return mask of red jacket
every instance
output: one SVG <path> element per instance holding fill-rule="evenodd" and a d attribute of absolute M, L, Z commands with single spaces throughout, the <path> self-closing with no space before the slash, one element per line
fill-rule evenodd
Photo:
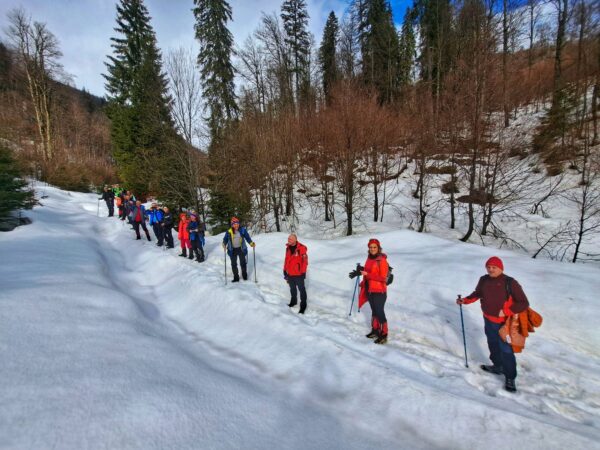
<path fill-rule="evenodd" d="M 189 238 L 189 232 L 187 229 L 188 220 L 185 214 L 181 214 L 179 223 L 178 228 L 178 238 L 180 241 L 183 240 L 188 240 Z"/>
<path fill-rule="evenodd" d="M 294 252 L 292 254 L 289 244 L 286 245 L 286 252 L 284 266 L 283 271 L 289 276 L 297 276 L 302 275 L 306 273 L 308 264 L 307 247 L 297 241 L 296 247 Z"/>
<path fill-rule="evenodd" d="M 368 256 L 364 266 L 364 271 L 367 272 L 360 284 L 361 289 L 359 296 L 359 308 L 368 301 L 368 293 L 387 293 L 387 277 L 389 269 L 389 265 L 385 254 L 380 254 L 373 258 Z"/>

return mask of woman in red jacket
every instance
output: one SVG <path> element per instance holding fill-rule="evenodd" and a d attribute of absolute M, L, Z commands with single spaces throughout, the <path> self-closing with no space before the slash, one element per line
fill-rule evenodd
<path fill-rule="evenodd" d="M 387 297 L 387 279 L 389 268 L 387 257 L 382 251 L 380 243 L 377 239 L 370 239 L 368 243 L 368 256 L 361 274 L 363 278 L 360 285 L 361 289 L 359 299 L 359 305 L 367 301 L 369 302 L 372 312 L 372 330 L 366 337 L 375 339 L 374 343 L 383 344 L 387 342 L 388 332 L 388 326 L 384 308 Z"/>
<path fill-rule="evenodd" d="M 188 221 L 187 217 L 185 213 L 181 213 L 179 217 L 180 218 L 178 226 L 178 239 L 179 239 L 182 251 L 179 256 L 183 257 L 187 257 L 187 249 L 192 249 L 191 248 L 191 243 L 189 237 L 189 233 L 187 227 Z M 193 254 L 190 250 L 190 259 L 193 259 Z"/>

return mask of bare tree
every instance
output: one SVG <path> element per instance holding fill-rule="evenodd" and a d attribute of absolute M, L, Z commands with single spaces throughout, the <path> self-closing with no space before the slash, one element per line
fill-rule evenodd
<path fill-rule="evenodd" d="M 171 112 L 177 129 L 187 143 L 198 147 L 203 136 L 201 125 L 203 107 L 200 76 L 196 67 L 196 57 L 192 49 L 186 49 L 181 47 L 169 52 L 165 61 L 165 67 L 170 81 L 169 85 L 173 101 Z"/>
<path fill-rule="evenodd" d="M 58 60 L 62 55 L 59 48 L 59 43 L 53 33 L 49 31 L 44 23 L 36 22 L 32 23 L 30 18 L 23 9 L 13 9 L 8 14 L 9 25 L 8 30 L 8 36 L 20 58 L 27 80 L 27 84 L 35 113 L 36 123 L 40 140 L 43 158 L 47 161 L 52 160 L 54 153 L 54 143 L 52 109 L 52 100 L 53 90 L 52 77 L 62 71 Z"/>

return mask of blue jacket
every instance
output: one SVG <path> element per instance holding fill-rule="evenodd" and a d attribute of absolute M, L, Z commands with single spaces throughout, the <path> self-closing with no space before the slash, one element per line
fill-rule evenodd
<path fill-rule="evenodd" d="M 251 243 L 253 242 L 249 235 L 249 234 L 245 227 L 240 227 L 239 232 L 242 238 L 242 248 L 244 255 L 247 255 L 248 250 L 247 247 L 246 242 Z M 232 242 L 233 236 L 233 230 L 231 227 L 227 232 L 226 230 L 223 240 L 223 244 L 227 246 L 227 252 L 230 257 L 233 251 L 233 246 Z"/>
<path fill-rule="evenodd" d="M 148 213 L 149 221 L 149 225 L 158 224 L 162 222 L 164 215 L 163 211 L 158 209 L 156 210 L 150 210 Z"/>
<path fill-rule="evenodd" d="M 189 233 L 189 237 L 190 241 L 199 240 L 203 247 L 205 243 L 204 233 L 204 229 L 203 224 L 197 221 L 190 221 L 187 226 L 187 229 Z"/>

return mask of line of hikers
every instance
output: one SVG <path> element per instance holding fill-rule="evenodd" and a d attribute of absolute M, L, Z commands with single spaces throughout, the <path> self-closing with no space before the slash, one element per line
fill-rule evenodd
<path fill-rule="evenodd" d="M 492 364 L 479 366 L 483 371 L 494 374 L 505 375 L 504 389 L 515 393 L 517 372 L 515 353 L 522 351 L 528 333 L 541 325 L 543 318 L 529 307 L 529 302 L 520 284 L 514 279 L 504 274 L 504 265 L 500 258 L 493 256 L 486 261 L 485 266 L 487 274 L 481 277 L 474 291 L 466 297 L 458 296 L 456 303 L 461 306 L 480 301 L 484 319 L 484 328 Z M 189 250 L 189 258 L 202 263 L 205 259 L 204 249 L 206 228 L 195 211 L 182 212 L 176 226 L 168 207 L 160 207 L 154 202 L 149 211 L 127 190 L 114 191 L 105 187 L 102 199 L 106 200 L 110 217 L 114 214 L 110 198 L 117 198 L 120 220 L 128 219 L 135 231 L 137 239 L 141 239 L 139 227 L 145 231 L 147 239 L 151 239 L 145 224 L 146 220 L 152 227 L 160 247 L 166 239 L 166 248 L 173 248 L 172 228 L 176 227 L 181 247 L 179 256 L 186 257 Z M 386 255 L 383 251 L 379 240 L 373 238 L 368 241 L 368 251 L 365 263 L 348 274 L 351 279 L 358 277 L 357 284 L 360 288 L 359 295 L 359 309 L 368 302 L 371 309 L 371 331 L 365 336 L 378 344 L 385 344 L 388 339 L 388 325 L 385 313 L 385 304 L 387 300 L 387 287 L 393 279 Z M 295 307 L 300 293 L 299 314 L 304 314 L 307 308 L 307 296 L 305 282 L 308 265 L 308 248 L 299 242 L 295 233 L 288 235 L 283 268 L 283 277 L 289 286 L 291 299 L 288 307 Z M 240 280 L 237 262 L 239 260 L 243 280 L 248 280 L 247 268 L 248 246 L 254 248 L 255 244 L 246 228 L 241 226 L 239 218 L 233 217 L 230 222 L 231 227 L 223 234 L 222 246 L 229 256 L 234 277 L 233 283 Z"/>

